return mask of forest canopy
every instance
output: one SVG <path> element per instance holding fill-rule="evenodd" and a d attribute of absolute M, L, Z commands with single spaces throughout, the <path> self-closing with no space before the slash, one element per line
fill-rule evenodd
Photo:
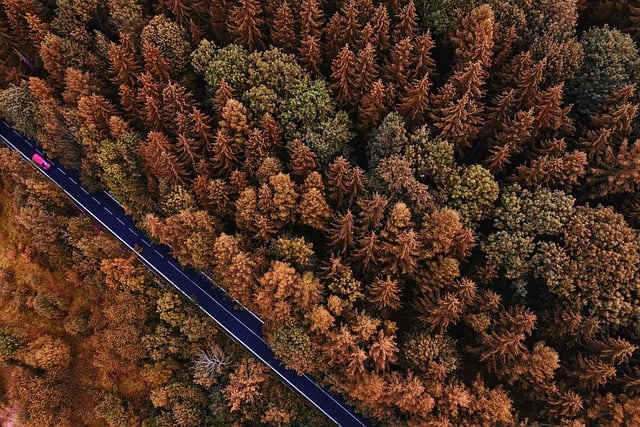
<path fill-rule="evenodd" d="M 287 367 L 313 376 L 378 425 L 440 426 L 548 425 L 583 426 L 640 424 L 640 369 L 638 347 L 640 336 L 640 91 L 640 5 L 633 1 L 551 0 L 325 0 L 189 0 L 29 1 L 0 0 L 0 116 L 41 144 L 48 156 L 77 171 L 92 191 L 109 190 L 155 241 L 169 245 L 180 264 L 201 270 L 264 320 L 265 340 Z M 0 380 L 1 397 L 25 425 L 77 425 L 81 409 L 111 425 L 323 425 L 324 421 L 268 375 L 268 368 L 240 352 L 194 309 L 156 282 L 110 238 L 98 232 L 53 186 L 30 173 L 20 159 L 2 150 L 3 211 L 15 217 L 15 232 L 25 234 L 2 254 L 2 298 L 32 326 L 20 328 L 7 313 L 0 317 L 0 362 L 12 370 Z M 88 397 L 66 404 L 60 396 L 77 385 L 70 379 L 75 368 L 86 378 L 99 371 L 101 381 L 84 381 Z M 40 265 L 53 282 L 23 277 L 15 269 L 16 252 Z M 90 364 L 81 360 L 98 340 L 110 345 Z M 56 404 L 49 410 L 23 391 L 27 386 Z M 45 242 L 32 238 L 39 225 L 46 225 L 54 237 Z M 92 311 L 80 303 L 84 294 L 99 307 Z"/>

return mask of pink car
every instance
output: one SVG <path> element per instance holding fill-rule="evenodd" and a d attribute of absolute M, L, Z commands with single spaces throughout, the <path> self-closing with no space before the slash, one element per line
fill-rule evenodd
<path fill-rule="evenodd" d="M 40 155 L 37 153 L 32 156 L 32 160 L 43 169 L 47 170 L 51 167 L 51 163 L 46 160 Z"/>

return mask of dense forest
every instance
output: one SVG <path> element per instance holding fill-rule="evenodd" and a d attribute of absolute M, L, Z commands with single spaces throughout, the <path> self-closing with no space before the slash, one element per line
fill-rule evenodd
<path fill-rule="evenodd" d="M 291 369 L 312 375 L 379 426 L 640 426 L 640 87 L 640 2 L 629 0 L 161 0 L 0 0 L 0 114 L 66 167 L 78 170 L 83 182 L 94 191 L 109 190 L 154 240 L 169 245 L 180 263 L 203 271 L 264 320 L 265 337 L 276 355 Z M 213 327 L 213 323 L 146 271 L 142 265 L 13 152 L 1 148 L 0 301 L 0 416 L 25 426 L 76 426 L 329 425 L 328 421 Z"/>

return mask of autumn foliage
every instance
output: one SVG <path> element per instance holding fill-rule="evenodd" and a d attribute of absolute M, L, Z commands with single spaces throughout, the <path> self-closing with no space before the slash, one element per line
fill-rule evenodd
<path fill-rule="evenodd" d="M 110 190 L 154 240 L 169 245 L 181 264 L 202 270 L 232 297 L 264 319 L 265 338 L 285 366 L 313 376 L 379 425 L 636 425 L 640 370 L 637 356 L 640 325 L 640 149 L 638 28 L 640 9 L 633 1 L 434 1 L 418 0 L 190 1 L 24 2 L 1 0 L 0 9 L 0 115 L 41 144 L 47 154 L 74 169 L 92 190 Z M 241 425 L 314 425 L 321 422 L 277 383 L 260 363 L 241 354 L 180 298 L 153 284 L 140 265 L 91 229 L 48 184 L 27 177 L 23 163 L 3 152 L 8 168 L 1 176 L 4 187 L 15 186 L 13 203 L 17 225 L 28 231 L 46 225 L 55 237 L 47 243 L 33 239 L 22 252 L 68 276 L 73 284 L 92 283 L 90 297 L 104 306 L 88 312 L 74 294 L 33 289 L 21 294 L 15 271 L 3 266 L 2 277 L 15 281 L 12 302 L 61 327 L 19 334 L 14 328 L 0 329 L 0 360 L 11 367 L 6 396 L 29 410 L 20 416 L 27 425 L 50 425 L 75 418 L 79 409 L 54 397 L 70 387 L 69 372 L 82 367 L 81 375 L 100 375 L 89 409 L 111 425 Z M 80 341 L 106 343 L 88 367 L 77 361 Z M 134 393 L 126 376 L 145 382 Z M 50 399 L 53 410 L 38 405 L 38 399 Z M 31 397 L 17 386 L 33 388 Z"/>

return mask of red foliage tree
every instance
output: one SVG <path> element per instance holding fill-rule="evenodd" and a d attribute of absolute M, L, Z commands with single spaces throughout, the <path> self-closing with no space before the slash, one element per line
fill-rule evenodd
<path fill-rule="evenodd" d="M 272 44 L 286 52 L 293 52 L 295 47 L 298 45 L 298 41 L 294 26 L 294 18 L 288 1 L 284 0 L 281 6 L 276 10 L 270 30 L 270 37 Z"/>
<path fill-rule="evenodd" d="M 342 49 L 337 57 L 333 60 L 331 78 L 333 82 L 330 86 L 335 91 L 336 95 L 335 99 L 338 104 L 344 106 L 352 106 L 356 98 L 355 89 L 355 81 L 356 77 L 354 74 L 355 56 L 347 43 Z"/>
<path fill-rule="evenodd" d="M 234 42 L 244 46 L 250 51 L 259 50 L 264 48 L 264 35 L 261 28 L 263 24 L 263 20 L 261 16 L 262 10 L 260 2 L 256 0 L 239 0 L 239 4 L 231 8 L 228 21 L 227 28 Z"/>

